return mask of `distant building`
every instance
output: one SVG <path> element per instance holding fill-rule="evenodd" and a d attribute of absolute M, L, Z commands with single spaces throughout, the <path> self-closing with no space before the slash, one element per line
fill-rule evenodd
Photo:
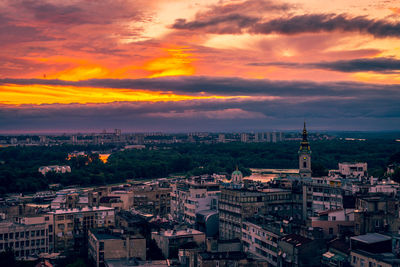
<path fill-rule="evenodd" d="M 248 134 L 246 133 L 241 133 L 241 142 L 246 143 L 249 141 Z"/>
<path fill-rule="evenodd" d="M 360 180 L 362 179 L 366 179 L 368 176 L 367 167 L 367 163 L 358 162 L 354 163 L 351 163 L 346 162 L 342 163 L 339 163 L 338 170 L 331 170 L 329 171 L 329 175 L 330 177 L 341 178 L 352 178 Z"/>
<path fill-rule="evenodd" d="M 46 173 L 51 172 L 60 173 L 64 173 L 71 172 L 71 167 L 66 165 L 61 165 L 63 166 L 57 165 L 53 165 L 49 166 L 43 166 L 38 169 L 38 171 L 44 175 L 46 175 Z"/>
<path fill-rule="evenodd" d="M 223 143 L 225 143 L 226 139 L 225 141 L 225 134 L 221 133 L 218 135 L 218 142 Z"/>

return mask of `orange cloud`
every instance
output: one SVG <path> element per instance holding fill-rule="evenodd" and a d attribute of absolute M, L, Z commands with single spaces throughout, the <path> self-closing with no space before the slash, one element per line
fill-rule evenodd
<path fill-rule="evenodd" d="M 167 56 L 157 58 L 152 60 L 148 62 L 144 65 L 144 69 L 152 73 L 147 77 L 150 78 L 168 76 L 191 75 L 195 74 L 195 69 L 192 63 L 195 60 L 192 53 L 190 53 L 191 49 L 183 47 L 184 48 L 175 48 L 163 49 L 167 54 Z"/>
<path fill-rule="evenodd" d="M 80 103 L 78 104 L 97 103 L 108 103 L 122 101 L 147 101 L 152 102 L 175 101 L 206 99 L 229 99 L 246 98 L 246 96 L 241 96 L 229 97 L 212 95 L 210 96 L 199 96 L 181 95 L 165 92 L 157 92 L 142 90 L 118 89 L 85 87 L 63 86 L 37 85 L 22 85 L 9 84 L 0 86 L 0 104 L 16 105 L 29 104 L 34 104 L 38 105 L 43 104 L 53 104 L 57 103 L 61 104 Z"/>

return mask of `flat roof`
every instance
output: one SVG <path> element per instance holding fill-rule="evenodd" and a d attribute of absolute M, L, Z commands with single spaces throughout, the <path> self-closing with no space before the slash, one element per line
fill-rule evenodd
<path fill-rule="evenodd" d="M 59 214 L 78 213 L 82 212 L 99 211 L 114 211 L 114 208 L 110 207 L 100 206 L 98 207 L 84 207 L 80 209 L 76 208 L 68 209 L 59 209 L 49 212 L 50 214 L 54 214 L 58 215 Z"/>
<path fill-rule="evenodd" d="M 392 238 L 388 236 L 377 233 L 369 233 L 365 235 L 355 236 L 350 238 L 353 240 L 354 240 L 368 244 L 371 244 L 384 241 L 391 240 Z"/>
<path fill-rule="evenodd" d="M 160 235 L 169 237 L 182 236 L 193 235 L 204 234 L 203 232 L 193 229 L 188 229 L 186 230 L 179 230 L 175 231 L 171 230 L 165 231 L 160 233 Z"/>

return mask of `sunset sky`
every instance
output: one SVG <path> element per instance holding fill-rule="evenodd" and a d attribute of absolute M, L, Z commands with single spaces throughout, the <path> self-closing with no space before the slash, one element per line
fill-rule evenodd
<path fill-rule="evenodd" d="M 400 2 L 396 0 L 299 0 L 275 1 L 203 0 L 199 1 L 181 0 L 103 0 L 99 1 L 85 0 L 0 0 L 0 133 L 67 132 L 91 132 L 120 128 L 124 132 L 166 131 L 171 132 L 206 131 L 249 131 L 301 129 L 303 120 L 307 120 L 310 130 L 400 130 Z"/>

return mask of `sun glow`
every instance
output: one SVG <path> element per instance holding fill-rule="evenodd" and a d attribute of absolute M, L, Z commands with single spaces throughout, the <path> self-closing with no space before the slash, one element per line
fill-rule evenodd
<path fill-rule="evenodd" d="M 0 86 L 0 104 L 16 105 L 31 104 L 39 105 L 42 104 L 53 104 L 57 103 L 62 104 L 66 104 L 77 103 L 81 104 L 92 103 L 108 103 L 120 101 L 147 101 L 151 102 L 172 101 L 194 100 L 203 99 L 221 99 L 244 98 L 246 97 L 230 97 L 210 95 L 206 96 L 180 95 L 170 92 L 152 91 L 125 89 L 103 88 L 64 86 L 34 85 L 22 85 L 9 84 Z"/>
<path fill-rule="evenodd" d="M 150 78 L 168 76 L 193 75 L 196 72 L 192 62 L 195 61 L 193 53 L 190 53 L 191 50 L 187 48 L 171 48 L 163 50 L 167 53 L 167 56 L 157 58 L 152 60 L 145 64 L 144 69 L 151 73 L 148 77 Z"/>

